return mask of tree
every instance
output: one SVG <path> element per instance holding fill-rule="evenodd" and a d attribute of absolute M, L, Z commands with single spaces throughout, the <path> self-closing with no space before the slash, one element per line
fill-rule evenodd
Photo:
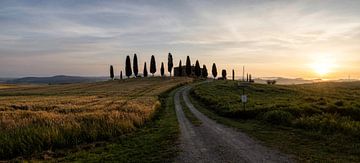
<path fill-rule="evenodd" d="M 164 73 L 165 69 L 164 71 L 164 65 L 162 61 L 160 71 L 161 72 L 161 76 L 164 77 Z"/>
<path fill-rule="evenodd" d="M 156 63 L 154 55 L 151 56 L 150 67 L 150 74 L 151 72 L 153 77 L 155 72 L 156 74 Z"/>
<path fill-rule="evenodd" d="M 179 64 L 178 72 L 179 76 L 182 76 L 182 63 L 180 59 Z"/>
<path fill-rule="evenodd" d="M 191 75 L 191 62 L 189 56 L 187 56 L 186 65 L 186 75 L 189 76 Z"/>
<path fill-rule="evenodd" d="M 208 76 L 208 72 L 206 66 L 207 65 L 203 65 L 202 73 L 202 77 L 205 78 L 209 77 Z"/>
<path fill-rule="evenodd" d="M 217 64 L 213 63 L 212 70 L 212 74 L 214 78 L 215 79 L 217 75 L 217 70 L 216 65 Z"/>
<path fill-rule="evenodd" d="M 114 70 L 112 65 L 110 65 L 110 77 L 113 81 L 114 79 Z"/>
<path fill-rule="evenodd" d="M 228 79 L 226 78 L 227 74 L 225 69 L 223 69 L 222 72 L 222 76 L 223 80 L 224 80 Z"/>
<path fill-rule="evenodd" d="M 235 78 L 235 73 L 233 68 L 232 73 L 232 79 L 234 82 Z"/>
<path fill-rule="evenodd" d="M 170 52 L 168 55 L 168 71 L 170 74 L 170 76 L 171 78 L 171 74 L 173 66 L 173 60 L 172 55 Z"/>
<path fill-rule="evenodd" d="M 250 75 L 249 73 L 249 82 L 253 82 L 252 77 L 251 73 Z"/>
<path fill-rule="evenodd" d="M 125 67 L 126 75 L 129 79 L 132 74 L 131 63 L 130 58 L 128 55 L 126 58 L 126 63 Z"/>
<path fill-rule="evenodd" d="M 138 63 L 137 56 L 138 55 L 134 54 L 133 63 L 133 71 L 136 78 L 138 75 Z"/>
<path fill-rule="evenodd" d="M 143 75 L 145 77 L 149 76 L 148 75 L 147 69 L 146 62 L 144 62 L 144 66 Z"/>
<path fill-rule="evenodd" d="M 120 71 L 120 80 L 124 79 L 123 78 L 122 71 Z"/>
<path fill-rule="evenodd" d="M 198 60 L 196 60 L 195 69 L 195 75 L 198 77 L 202 76 L 201 75 L 201 70 Z"/>

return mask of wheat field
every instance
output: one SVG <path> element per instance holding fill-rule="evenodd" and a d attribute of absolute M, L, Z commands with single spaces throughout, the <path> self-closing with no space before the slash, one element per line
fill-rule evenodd
<path fill-rule="evenodd" d="M 182 78 L 167 79 L 155 78 L 142 79 L 134 79 L 119 81 L 112 81 L 83 84 L 77 84 L 42 86 L 13 86 L 0 89 L 0 159 L 8 159 L 20 156 L 28 156 L 37 152 L 54 149 L 68 147 L 100 140 L 106 140 L 132 131 L 152 118 L 156 110 L 160 105 L 158 99 L 158 95 L 176 86 L 190 81 L 190 79 Z"/>

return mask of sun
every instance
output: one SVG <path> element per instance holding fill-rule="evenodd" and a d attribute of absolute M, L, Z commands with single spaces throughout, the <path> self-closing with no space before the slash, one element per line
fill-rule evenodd
<path fill-rule="evenodd" d="M 315 73 L 321 76 L 323 76 L 327 75 L 333 71 L 336 66 L 334 58 L 327 56 L 317 56 L 314 60 L 312 64 L 311 63 L 311 67 Z"/>

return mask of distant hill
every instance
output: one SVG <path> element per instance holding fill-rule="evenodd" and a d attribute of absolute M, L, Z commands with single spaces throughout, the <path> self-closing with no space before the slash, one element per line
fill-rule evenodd
<path fill-rule="evenodd" d="M 59 84 L 78 83 L 85 83 L 103 81 L 110 79 L 106 77 L 85 77 L 73 76 L 57 75 L 59 76 L 47 77 L 27 77 L 9 80 L 6 81 L 6 83 L 15 84 Z"/>
<path fill-rule="evenodd" d="M 287 85 L 296 84 L 302 84 L 318 82 L 323 81 L 320 79 L 310 80 L 299 78 L 291 78 L 275 77 L 264 77 L 262 78 L 256 78 L 255 81 L 256 83 L 260 83 L 265 84 L 267 83 L 267 80 L 276 80 L 276 84 L 283 84 Z"/>

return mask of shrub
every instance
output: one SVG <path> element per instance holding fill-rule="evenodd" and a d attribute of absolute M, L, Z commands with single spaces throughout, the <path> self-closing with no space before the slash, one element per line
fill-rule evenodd
<path fill-rule="evenodd" d="M 287 125 L 291 124 L 291 123 L 294 118 L 291 113 L 287 112 L 288 111 L 276 110 L 266 112 L 263 116 L 263 120 L 269 123 L 277 125 Z"/>
<path fill-rule="evenodd" d="M 323 114 L 318 114 L 318 115 L 302 117 L 296 120 L 295 121 L 294 123 L 296 127 L 309 130 L 315 130 L 326 133 L 330 133 L 339 132 L 343 133 L 356 135 L 360 136 L 360 122 L 350 120 L 352 119 L 348 117 L 342 117 L 337 114 L 333 114 L 325 113 Z"/>
<path fill-rule="evenodd" d="M 344 102 L 340 100 L 336 101 L 334 104 L 337 106 L 344 106 Z"/>

